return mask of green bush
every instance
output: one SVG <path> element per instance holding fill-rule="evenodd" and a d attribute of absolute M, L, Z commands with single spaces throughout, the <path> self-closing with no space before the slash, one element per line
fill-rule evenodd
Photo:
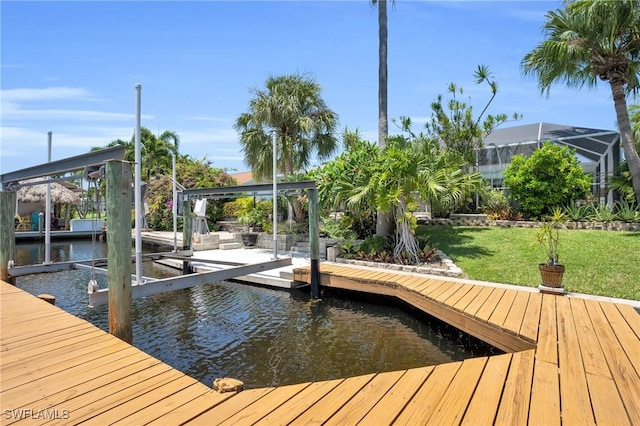
<path fill-rule="evenodd" d="M 568 219 L 572 221 L 580 222 L 589 220 L 591 213 L 592 209 L 591 205 L 587 204 L 578 204 L 575 201 L 564 207 L 564 211 Z"/>
<path fill-rule="evenodd" d="M 625 200 L 623 200 L 616 203 L 614 207 L 616 211 L 616 219 L 626 222 L 640 222 L 640 207 L 636 207 L 633 203 L 630 203 Z"/>
<path fill-rule="evenodd" d="M 594 206 L 591 211 L 589 218 L 590 221 L 607 223 L 612 222 L 616 220 L 616 214 L 611 206 L 607 205 L 600 205 L 598 206 Z"/>
<path fill-rule="evenodd" d="M 541 148 L 536 150 L 529 158 L 519 155 L 514 156 L 511 163 L 504 171 L 505 178 L 504 183 L 509 189 L 511 197 L 519 203 L 524 213 L 531 218 L 539 217 L 550 212 L 553 207 L 569 204 L 572 200 L 584 198 L 589 194 L 592 180 L 591 175 L 585 174 L 574 154 L 574 150 L 546 141 Z"/>
<path fill-rule="evenodd" d="M 349 228 L 344 227 L 340 221 L 329 217 L 322 219 L 320 226 L 320 236 L 327 237 L 339 240 L 355 239 L 357 235 L 354 231 Z"/>
<path fill-rule="evenodd" d="M 507 220 L 511 218 L 512 209 L 509 200 L 502 190 L 495 189 L 488 192 L 488 193 L 483 200 L 484 202 L 483 210 L 486 215 L 487 213 L 487 218 L 491 220 Z"/>
<path fill-rule="evenodd" d="M 366 254 L 378 254 L 382 252 L 391 250 L 391 243 L 388 238 L 383 236 L 375 235 L 365 239 L 360 245 L 359 250 Z"/>

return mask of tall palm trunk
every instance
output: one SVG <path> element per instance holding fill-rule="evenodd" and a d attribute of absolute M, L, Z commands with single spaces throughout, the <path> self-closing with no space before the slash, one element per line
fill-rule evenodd
<path fill-rule="evenodd" d="M 302 207 L 300 202 L 296 196 L 291 203 L 293 207 L 294 217 L 296 223 L 301 223 L 304 221 L 304 217 Z M 285 161 L 284 168 L 284 172 L 285 180 L 289 176 L 293 175 L 293 163 L 289 155 Z"/>
<path fill-rule="evenodd" d="M 387 51 L 387 0 L 377 0 L 378 8 L 379 40 L 379 79 L 378 102 L 379 109 L 378 122 L 378 144 L 381 148 L 385 147 L 388 134 L 388 113 L 387 109 L 388 103 L 388 94 L 387 96 L 388 80 Z M 376 231 L 377 235 L 386 236 L 389 232 L 389 227 L 392 214 L 379 211 L 377 212 Z"/>
<path fill-rule="evenodd" d="M 387 24 L 387 0 L 378 0 L 379 43 L 379 79 L 378 102 L 379 109 L 378 124 L 378 145 L 383 148 L 386 144 L 386 139 L 388 135 L 388 97 L 387 93 L 388 81 L 387 46 L 387 37 L 388 33 Z"/>
<path fill-rule="evenodd" d="M 634 148 L 634 144 L 627 106 L 623 83 L 612 79 L 610 82 L 614 103 L 618 125 L 620 131 L 625 157 L 627 161 L 632 180 L 632 185 L 634 190 L 636 202 L 640 205 L 640 158 L 637 152 Z"/>

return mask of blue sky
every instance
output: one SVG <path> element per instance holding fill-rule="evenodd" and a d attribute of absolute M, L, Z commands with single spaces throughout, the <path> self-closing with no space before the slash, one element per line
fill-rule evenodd
<path fill-rule="evenodd" d="M 358 128 L 365 139 L 377 141 L 377 12 L 368 1 L 184 1 L 40 2 L 0 1 L 1 37 L 1 99 L 0 172 L 3 173 L 47 162 L 47 131 L 53 131 L 52 160 L 85 153 L 93 146 L 104 146 L 116 139 L 131 139 L 135 124 L 135 83 L 142 83 L 142 125 L 158 133 L 170 129 L 181 136 L 180 152 L 201 160 L 205 155 L 217 167 L 246 171 L 233 123 L 248 107 L 252 88 L 261 88 L 269 75 L 308 73 L 322 86 L 325 102 L 339 115 L 340 127 Z M 524 119 L 503 126 L 546 122 L 615 130 L 615 114 L 608 85 L 600 83 L 596 91 L 566 89 L 560 85 L 552 87 L 549 97 L 540 95 L 535 79 L 521 75 L 520 59 L 541 41 L 544 13 L 562 6 L 560 1 L 447 1 L 398 1 L 389 10 L 389 119 L 410 116 L 419 128 L 430 115 L 430 103 L 453 82 L 462 87 L 478 113 L 490 95 L 486 87 L 474 85 L 473 72 L 479 64 L 488 65 L 499 85 L 499 93 L 489 112 L 494 114 L 519 112 Z M 398 131 L 390 122 L 390 134 Z"/>

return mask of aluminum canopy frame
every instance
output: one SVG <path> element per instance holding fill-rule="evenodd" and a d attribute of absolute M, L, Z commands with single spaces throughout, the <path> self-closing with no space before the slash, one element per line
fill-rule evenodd
<path fill-rule="evenodd" d="M 540 122 L 539 123 L 496 129 L 485 138 L 483 142 L 484 147 L 478 151 L 480 172 L 486 171 L 501 179 L 504 168 L 511 162 L 511 157 L 515 154 L 523 152 L 527 154 L 540 147 L 543 142 L 549 141 L 575 149 L 576 153 L 588 162 L 593 163 L 592 170 L 588 170 L 594 177 L 594 185 L 598 191 L 602 202 L 613 203 L 613 193 L 606 188 L 606 178 L 613 175 L 621 160 L 620 134 L 616 131 Z"/>

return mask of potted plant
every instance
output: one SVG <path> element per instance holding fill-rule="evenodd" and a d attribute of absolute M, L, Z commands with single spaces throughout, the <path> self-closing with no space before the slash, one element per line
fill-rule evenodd
<path fill-rule="evenodd" d="M 256 245 L 258 233 L 257 232 L 261 231 L 262 224 L 266 218 L 261 210 L 257 208 L 252 208 L 252 209 L 242 214 L 238 218 L 238 223 L 242 225 L 247 230 L 241 234 L 242 236 L 244 246 L 252 247 Z"/>
<path fill-rule="evenodd" d="M 562 288 L 562 282 L 565 266 L 559 263 L 559 244 L 560 230 L 565 228 L 566 214 L 559 208 L 555 208 L 547 221 L 543 222 L 535 236 L 537 243 L 544 247 L 547 259 L 546 263 L 540 263 L 539 268 L 541 275 L 543 286 L 553 288 Z"/>

